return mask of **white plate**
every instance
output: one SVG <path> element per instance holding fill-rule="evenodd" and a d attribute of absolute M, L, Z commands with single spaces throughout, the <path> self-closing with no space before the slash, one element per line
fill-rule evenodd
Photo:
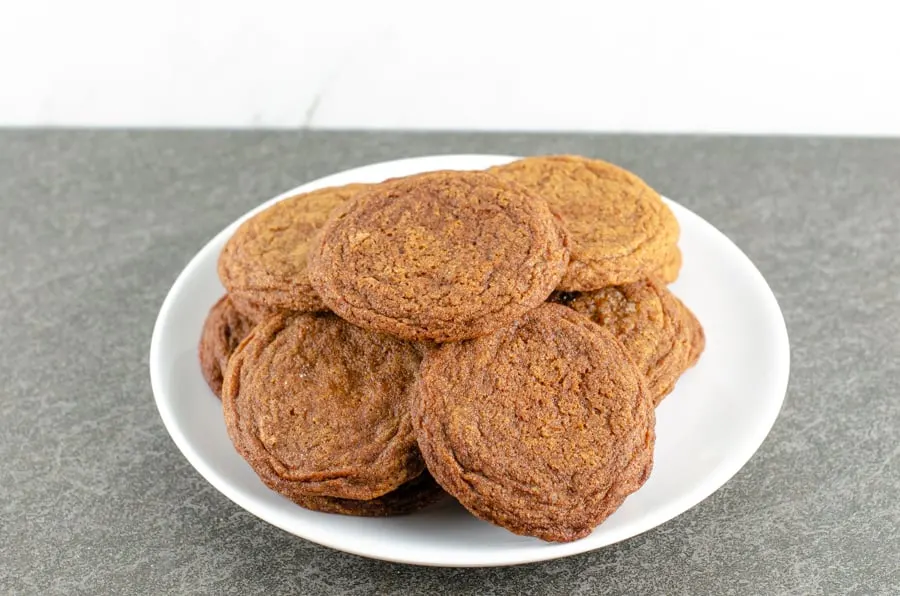
<path fill-rule="evenodd" d="M 172 438 L 190 463 L 216 488 L 245 510 L 295 535 L 343 551 L 389 561 L 438 566 L 488 566 L 516 564 L 552 559 L 589 551 L 640 534 L 671 519 L 700 502 L 724 484 L 748 461 L 763 441 L 778 415 L 786 390 L 789 371 L 789 347 L 785 323 L 775 298 L 760 272 L 736 246 L 706 221 L 672 201 L 668 202 L 680 223 L 684 264 L 678 281 L 671 287 L 697 315 L 706 330 L 707 348 L 697 367 L 687 372 L 657 410 L 657 438 L 654 467 L 649 481 L 588 537 L 570 544 L 553 544 L 515 535 L 474 518 L 453 501 L 409 516 L 379 519 L 349 517 L 306 511 L 265 487 L 232 447 L 224 426 L 220 403 L 205 385 L 197 360 L 197 343 L 206 312 L 224 291 L 216 275 L 216 260 L 224 243 L 242 220 L 274 202 L 301 191 L 353 182 L 376 182 L 387 178 L 438 169 L 479 169 L 515 159 L 507 156 L 458 155 L 414 158 L 371 165 L 329 176 L 289 191 L 250 212 L 207 243 L 180 274 L 162 305 L 153 333 L 150 354 L 151 382 L 160 414 Z"/>

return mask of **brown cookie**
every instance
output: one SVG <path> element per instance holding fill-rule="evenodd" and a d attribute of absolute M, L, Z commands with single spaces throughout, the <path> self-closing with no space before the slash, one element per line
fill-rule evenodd
<path fill-rule="evenodd" d="M 290 498 L 321 496 L 355 499 L 377 499 L 421 474 L 424 467 L 412 430 L 408 406 L 422 355 L 419 347 L 395 338 L 362 330 L 330 313 L 276 314 L 260 323 L 240 345 L 228 363 L 223 389 L 223 406 L 227 430 L 235 446 L 268 487 Z"/>
<path fill-rule="evenodd" d="M 547 156 L 527 158 L 487 170 L 507 179 L 521 183 L 548 201 L 550 208 L 559 215 L 570 237 L 571 247 L 571 261 L 557 289 L 567 291 L 585 291 L 637 281 L 647 277 L 663 267 L 679 237 L 678 222 L 658 194 L 636 175 L 609 163 L 576 156 Z"/>
<path fill-rule="evenodd" d="M 680 250 L 677 246 L 673 246 L 670 251 L 664 262 L 656 271 L 653 276 L 659 279 L 665 283 L 670 284 L 676 281 L 679 275 L 682 264 L 682 254 Z"/>
<path fill-rule="evenodd" d="M 345 186 L 320 189 L 282 200 L 243 222 L 222 250 L 218 263 L 219 277 L 231 295 L 237 307 L 247 316 L 256 321 L 276 312 L 285 311 L 311 312 L 327 310 L 319 297 L 310 284 L 307 272 L 307 254 L 311 239 L 324 223 L 333 209 L 367 186 L 362 184 L 353 184 Z"/>
<path fill-rule="evenodd" d="M 255 324 L 272 315 L 281 312 L 293 312 L 271 307 L 255 301 L 244 295 L 238 295 L 230 295 L 230 299 L 233 306 L 240 314 Z M 311 312 L 319 311 L 324 309 L 313 309 Z"/>
<path fill-rule="evenodd" d="M 570 309 L 547 302 L 500 331 L 474 340 L 444 344 L 428 352 L 423 361 L 419 387 L 412 404 L 413 421 L 422 454 L 436 481 L 476 516 L 518 533 L 564 543 L 586 536 L 647 480 L 651 469 L 655 419 L 652 401 L 644 388 L 643 377 L 611 333 Z"/>
<path fill-rule="evenodd" d="M 233 305 L 227 294 L 218 300 L 210 310 L 204 323 L 198 348 L 202 374 L 210 388 L 216 396 L 221 398 L 224 371 L 230 357 L 238 345 L 249 332 L 253 326 L 249 319 L 240 314 Z"/>
<path fill-rule="evenodd" d="M 426 507 L 441 500 L 446 494 L 426 470 L 417 477 L 407 482 L 391 492 L 371 500 L 360 500 L 296 495 L 291 499 L 300 506 L 314 511 L 364 517 L 382 517 L 408 514 Z"/>
<path fill-rule="evenodd" d="M 454 341 L 484 335 L 507 324 L 544 301 L 560 279 L 568 259 L 565 236 L 545 203 L 524 188 L 484 172 L 439 171 L 386 181 L 356 195 L 335 212 L 318 237 L 309 257 L 310 280 L 327 306 L 342 317 L 362 327 L 414 340 Z"/>
<path fill-rule="evenodd" d="M 696 364 L 705 348 L 706 343 L 704 330 L 701 324 L 694 314 L 680 299 L 676 298 L 682 310 L 682 315 L 686 326 L 690 332 L 690 347 L 687 358 L 685 369 L 692 367 Z"/>
<path fill-rule="evenodd" d="M 551 300 L 565 304 L 610 331 L 623 345 L 629 355 L 647 379 L 647 388 L 656 405 L 674 388 L 676 381 L 686 368 L 690 347 L 692 331 L 687 325 L 681 304 L 662 282 L 655 280 L 644 280 L 637 282 L 588 292 L 568 293 L 555 293 Z"/>

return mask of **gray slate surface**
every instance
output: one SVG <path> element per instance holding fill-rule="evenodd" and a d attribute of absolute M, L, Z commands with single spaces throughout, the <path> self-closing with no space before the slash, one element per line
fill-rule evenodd
<path fill-rule="evenodd" d="M 0 537 L 0 594 L 236 593 L 387 594 L 426 593 L 731 594 L 896 594 L 900 589 L 900 254 L 900 141 L 706 137 L 268 132 L 138 132 L 0 131 Z M 631 168 L 725 232 L 757 263 L 782 304 L 792 343 L 792 378 L 784 410 L 761 450 L 732 481 L 699 506 L 653 531 L 600 551 L 548 563 L 501 569 L 428 569 L 389 564 L 346 555 L 297 539 L 243 512 L 205 482 L 176 450 L 155 410 L 147 370 L 149 338 L 159 306 L 179 270 L 215 232 L 259 202 L 304 181 L 353 166 L 405 156 L 454 152 L 536 153 L 571 152 L 601 156 Z"/>

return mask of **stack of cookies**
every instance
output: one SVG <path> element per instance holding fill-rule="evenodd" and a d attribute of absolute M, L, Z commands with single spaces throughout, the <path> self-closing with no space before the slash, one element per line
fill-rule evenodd
<path fill-rule="evenodd" d="M 678 277 L 681 262 L 676 219 L 657 194 L 637 176 L 608 163 L 574 156 L 532 157 L 484 171 L 437 171 L 368 184 L 322 189 L 285 199 L 244 222 L 222 250 L 217 271 L 227 292 L 208 314 L 200 342 L 200 364 L 211 389 L 222 398 L 227 431 L 237 450 L 267 486 L 309 510 L 375 517 L 409 513 L 449 494 L 478 517 L 520 534 L 563 543 L 586 536 L 647 480 L 653 463 L 655 408 L 704 350 L 704 334 L 696 318 L 665 286 Z"/>

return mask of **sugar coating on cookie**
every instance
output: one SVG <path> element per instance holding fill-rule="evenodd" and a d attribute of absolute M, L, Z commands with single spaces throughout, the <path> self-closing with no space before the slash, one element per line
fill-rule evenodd
<path fill-rule="evenodd" d="M 484 335 L 509 323 L 544 301 L 559 281 L 569 258 L 565 235 L 545 202 L 520 186 L 487 173 L 438 171 L 384 182 L 362 192 L 336 210 L 316 240 L 309 262 L 310 280 L 328 307 L 344 318 L 360 326 L 412 340 L 454 341 Z"/>
<path fill-rule="evenodd" d="M 546 156 L 527 158 L 492 168 L 488 171 L 526 186 L 545 199 L 553 211 L 559 215 L 570 236 L 571 260 L 558 289 L 565 291 L 584 291 L 636 281 L 646 278 L 661 268 L 671 256 L 671 249 L 678 241 L 679 227 L 674 216 L 655 191 L 636 175 L 607 162 L 575 156 Z"/>
<path fill-rule="evenodd" d="M 371 499 L 384 495 L 421 474 L 424 468 L 412 430 L 408 405 L 421 360 L 420 347 L 392 337 L 362 330 L 329 313 L 276 314 L 257 325 L 228 361 L 223 390 L 223 407 L 228 433 L 234 445 L 267 486 L 289 497 L 322 496 L 355 499 Z"/>
<path fill-rule="evenodd" d="M 218 263 L 218 272 L 220 279 L 233 298 L 236 306 L 247 316 L 256 321 L 280 311 L 313 312 L 327 310 L 309 282 L 307 271 L 307 254 L 311 239 L 325 222 L 333 209 L 367 186 L 362 183 L 337 187 L 329 187 L 290 197 L 278 202 L 243 222 L 223 248 Z"/>
<path fill-rule="evenodd" d="M 643 383 L 642 375 L 610 332 L 572 310 L 558 304 L 546 303 L 500 331 L 474 340 L 444 344 L 428 352 L 423 361 L 419 389 L 414 395 L 412 410 L 417 439 L 429 470 L 441 485 L 475 515 L 517 533 L 565 543 L 585 536 L 646 481 L 651 469 L 654 440 L 654 409 Z"/>
<path fill-rule="evenodd" d="M 201 371 L 209 387 L 217 397 L 221 397 L 223 375 L 230 357 L 240 343 L 253 327 L 252 322 L 235 308 L 229 296 L 225 295 L 218 300 L 210 310 L 204 323 L 198 348 Z"/>
<path fill-rule="evenodd" d="M 564 293 L 555 293 L 551 300 L 564 304 L 610 331 L 623 345 L 629 355 L 647 379 L 647 388 L 655 403 L 660 403 L 665 396 L 672 391 L 677 380 L 687 367 L 692 335 L 680 303 L 661 281 L 650 279 L 588 292 Z"/>

